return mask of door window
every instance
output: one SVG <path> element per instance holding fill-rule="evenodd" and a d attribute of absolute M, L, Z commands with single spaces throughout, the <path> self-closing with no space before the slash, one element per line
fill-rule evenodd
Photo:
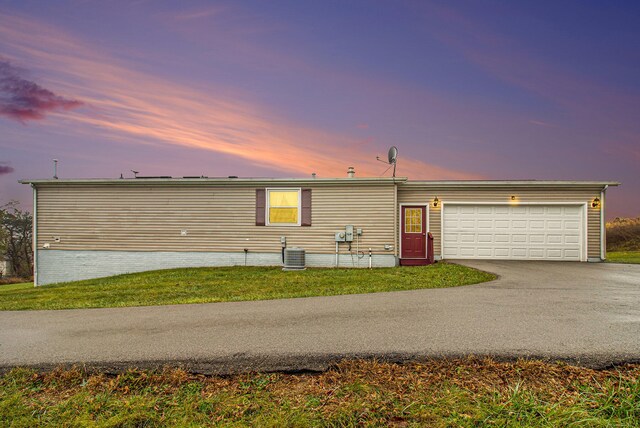
<path fill-rule="evenodd" d="M 422 208 L 405 208 L 404 219 L 405 226 L 404 227 L 404 233 L 422 233 Z"/>

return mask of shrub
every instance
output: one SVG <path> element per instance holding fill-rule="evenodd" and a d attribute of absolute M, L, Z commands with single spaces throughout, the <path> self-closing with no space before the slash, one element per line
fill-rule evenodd
<path fill-rule="evenodd" d="M 640 250 L 640 217 L 636 218 L 617 218 L 606 224 L 607 234 L 607 249 L 610 251 L 633 251 Z"/>

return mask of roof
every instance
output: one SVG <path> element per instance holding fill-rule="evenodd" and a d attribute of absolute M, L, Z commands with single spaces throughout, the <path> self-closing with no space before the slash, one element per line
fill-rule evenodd
<path fill-rule="evenodd" d="M 190 178 L 152 177 L 148 178 L 142 177 L 136 178 L 112 179 L 33 179 L 18 180 L 23 184 L 43 185 L 58 184 L 72 184 L 88 185 L 92 184 L 111 185 L 134 185 L 157 184 L 241 184 L 249 185 L 261 184 L 300 184 L 300 185 L 317 183 L 328 184 L 342 184 L 346 183 L 357 184 L 364 184 L 397 183 L 406 181 L 407 177 L 357 177 L 351 178 L 347 177 L 341 178 L 237 178 L 231 177 L 209 178 L 205 177 L 199 178 Z"/>
<path fill-rule="evenodd" d="M 250 185 L 293 184 L 305 185 L 316 184 L 368 184 L 397 183 L 405 187 L 466 187 L 470 188 L 503 187 L 534 187 L 538 188 L 545 187 L 592 187 L 619 186 L 620 182 L 610 181 L 522 180 L 409 180 L 405 177 L 382 177 L 326 178 L 235 178 L 231 177 L 217 178 L 186 178 L 154 177 L 152 178 L 99 179 L 46 179 L 20 180 L 19 183 L 38 185 L 89 185 L 93 184 L 108 185 L 137 185 L 160 184 L 237 184 Z"/>
<path fill-rule="evenodd" d="M 537 187 L 535 188 L 547 187 L 551 188 L 556 187 L 594 187 L 617 186 L 622 183 L 611 181 L 596 181 L 564 180 L 413 180 L 402 183 L 403 187 L 475 187 L 479 188 L 494 187 Z"/>

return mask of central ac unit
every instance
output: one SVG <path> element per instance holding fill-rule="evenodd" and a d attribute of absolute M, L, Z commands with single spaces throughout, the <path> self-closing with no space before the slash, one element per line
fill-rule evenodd
<path fill-rule="evenodd" d="M 283 270 L 287 271 L 290 270 L 305 270 L 305 250 L 301 248 L 295 248 L 286 248 L 284 252 L 284 265 Z"/>

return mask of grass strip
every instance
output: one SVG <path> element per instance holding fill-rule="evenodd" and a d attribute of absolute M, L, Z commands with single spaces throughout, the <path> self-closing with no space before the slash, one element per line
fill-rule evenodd
<path fill-rule="evenodd" d="M 152 427 L 179 426 L 486 426 L 601 426 L 634 427 L 640 425 L 640 365 L 628 365 L 606 370 L 597 370 L 537 361 L 499 362 L 489 359 L 442 360 L 403 365 L 365 361 L 345 361 L 328 371 L 320 374 L 247 374 L 225 377 L 196 375 L 169 368 L 162 371 L 130 371 L 114 376 L 88 373 L 78 368 L 41 374 L 25 369 L 16 369 L 0 377 L 0 426 L 42 426 Z"/>
<path fill-rule="evenodd" d="M 607 251 L 607 262 L 615 263 L 636 264 L 640 264 L 640 251 Z"/>
<path fill-rule="evenodd" d="M 0 310 L 62 309 L 139 306 L 257 300 L 395 291 L 430 288 L 440 288 L 474 284 L 494 279 L 495 275 L 459 265 L 446 263 L 438 263 L 430 266 L 403 268 L 351 269 L 309 269 L 297 272 L 284 272 L 278 267 L 244 267 L 188 268 L 152 271 L 88 280 L 36 287 L 29 283 L 0 286 Z"/>

